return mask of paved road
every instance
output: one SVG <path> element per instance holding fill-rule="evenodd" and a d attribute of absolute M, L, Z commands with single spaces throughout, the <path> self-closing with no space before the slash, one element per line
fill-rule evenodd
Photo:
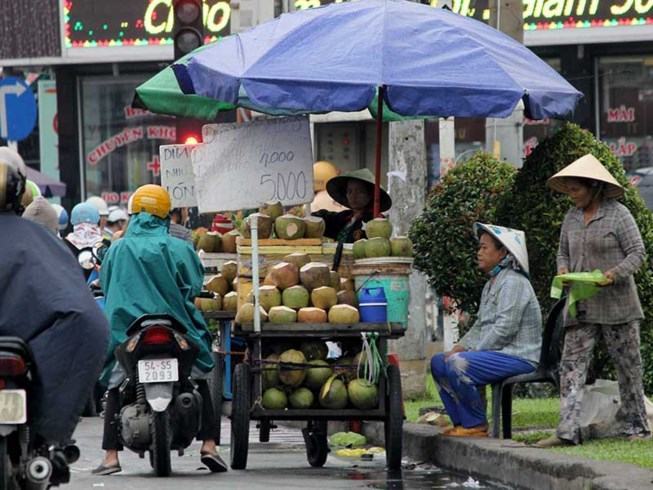
<path fill-rule="evenodd" d="M 169 478 L 154 478 L 147 459 L 139 459 L 136 454 L 127 451 L 121 454 L 122 473 L 105 477 L 94 476 L 90 472 L 101 460 L 100 439 L 102 423 L 100 418 L 82 419 L 75 436 L 82 453 L 80 460 L 72 468 L 72 482 L 61 490 L 91 489 L 96 490 L 168 490 L 188 490 L 203 489 L 208 486 L 251 490 L 296 489 L 341 489 L 364 488 L 393 489 L 472 488 L 496 488 L 500 487 L 471 485 L 465 476 L 456 476 L 444 473 L 434 467 L 407 463 L 406 469 L 395 475 L 389 475 L 384 469 L 384 461 L 380 460 L 358 464 L 341 460 L 331 455 L 323 468 L 311 468 L 306 461 L 303 440 L 299 429 L 279 428 L 272 431 L 269 443 L 258 443 L 258 431 L 252 429 L 247 470 L 211 475 L 199 461 L 199 443 L 194 443 L 182 458 L 174 454 L 172 460 L 173 476 Z M 222 432 L 223 436 L 221 452 L 225 460 L 229 460 L 228 448 L 229 426 L 227 420 L 223 420 Z"/>

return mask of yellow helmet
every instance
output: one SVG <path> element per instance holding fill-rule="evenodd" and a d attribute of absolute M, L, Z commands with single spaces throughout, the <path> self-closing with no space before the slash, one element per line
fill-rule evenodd
<path fill-rule="evenodd" d="M 171 209 L 171 200 L 167 191 L 159 185 L 147 184 L 138 188 L 132 196 L 131 203 L 131 210 L 134 214 L 142 212 L 146 212 L 163 219 L 167 218 Z"/>
<path fill-rule="evenodd" d="M 337 168 L 331 163 L 327 161 L 318 161 L 313 164 L 314 180 L 314 191 L 318 192 L 326 190 L 326 184 L 331 178 L 336 177 L 339 173 Z"/>

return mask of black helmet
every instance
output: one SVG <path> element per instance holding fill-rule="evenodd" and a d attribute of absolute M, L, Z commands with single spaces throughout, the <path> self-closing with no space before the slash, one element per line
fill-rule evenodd
<path fill-rule="evenodd" d="M 19 214 L 22 212 L 21 198 L 25 190 L 26 174 L 26 168 L 23 160 L 17 152 L 10 148 L 6 147 L 0 147 L 0 212 L 13 211 Z"/>

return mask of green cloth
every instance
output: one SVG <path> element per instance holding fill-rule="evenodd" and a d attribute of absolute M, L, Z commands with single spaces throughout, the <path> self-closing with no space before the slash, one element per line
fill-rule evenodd
<path fill-rule="evenodd" d="M 146 314 L 168 314 L 172 316 L 188 329 L 188 335 L 201 349 L 195 366 L 204 372 L 209 372 L 213 366 L 211 354 L 211 336 L 201 313 L 194 305 L 194 298 L 200 293 L 203 283 L 203 267 L 198 257 L 188 242 L 172 237 L 168 234 L 169 220 L 163 220 L 144 211 L 131 217 L 125 236 L 111 246 L 102 265 L 100 279 L 106 298 L 105 313 L 111 325 L 110 355 L 102 380 L 108 381 L 114 362 L 113 354 L 116 347 L 127 339 L 126 331 L 135 320 Z"/>
<path fill-rule="evenodd" d="M 558 300 L 563 294 L 564 283 L 572 284 L 569 290 L 567 303 L 570 316 L 576 318 L 576 303 L 580 301 L 588 299 L 596 295 L 600 289 L 599 283 L 607 279 L 600 270 L 595 270 L 591 272 L 583 272 L 569 273 L 555 276 L 552 283 L 550 296 Z"/>

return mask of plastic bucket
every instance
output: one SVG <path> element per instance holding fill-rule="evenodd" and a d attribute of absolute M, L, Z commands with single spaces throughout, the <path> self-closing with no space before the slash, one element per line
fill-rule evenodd
<path fill-rule="evenodd" d="M 358 294 L 360 318 L 363 323 L 387 323 L 387 302 L 384 290 L 382 287 L 362 287 Z"/>
<path fill-rule="evenodd" d="M 383 288 L 387 303 L 387 322 L 407 325 L 410 299 L 409 279 L 411 272 L 412 260 L 396 260 L 402 258 L 392 258 L 365 259 L 356 261 L 352 271 L 356 289 L 360 292 L 365 288 Z"/>

